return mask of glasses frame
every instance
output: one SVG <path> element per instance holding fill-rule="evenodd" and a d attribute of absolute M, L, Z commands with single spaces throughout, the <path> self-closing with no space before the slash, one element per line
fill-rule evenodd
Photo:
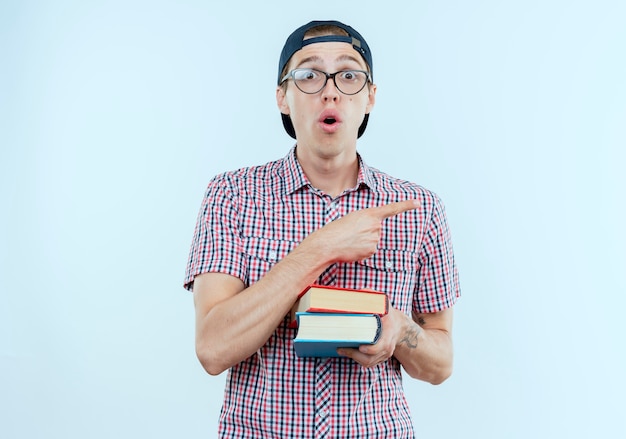
<path fill-rule="evenodd" d="M 280 84 L 281 86 L 286 80 L 292 79 L 298 90 L 306 94 L 317 94 L 326 87 L 328 80 L 332 78 L 334 84 L 338 91 L 345 95 L 351 96 L 357 94 L 362 91 L 369 82 L 371 83 L 371 76 L 368 71 L 356 69 L 347 69 L 338 71 L 334 73 L 329 73 L 313 68 L 298 68 L 290 71 L 281 79 Z M 313 71 L 324 75 L 325 79 L 323 84 L 316 92 L 308 92 L 301 89 L 294 77 L 295 72 L 299 71 Z M 366 80 L 358 91 L 351 93 L 347 93 L 342 90 L 337 83 L 336 79 L 336 75 L 346 72 L 355 72 L 364 73 L 366 76 Z"/>

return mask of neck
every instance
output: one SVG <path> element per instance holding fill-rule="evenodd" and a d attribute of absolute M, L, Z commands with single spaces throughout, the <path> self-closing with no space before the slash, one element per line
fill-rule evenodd
<path fill-rule="evenodd" d="M 306 176 L 314 187 L 323 191 L 334 198 L 342 193 L 347 189 L 353 188 L 357 184 L 359 168 L 357 156 L 355 148 L 338 154 L 329 154 L 325 155 L 317 154 L 312 154 L 307 148 L 296 148 L 296 156 Z"/>

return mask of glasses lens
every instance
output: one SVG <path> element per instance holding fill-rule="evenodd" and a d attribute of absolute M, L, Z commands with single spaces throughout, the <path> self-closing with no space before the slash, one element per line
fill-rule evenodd
<path fill-rule="evenodd" d="M 321 72 L 310 69 L 297 69 L 292 71 L 292 76 L 296 85 L 302 92 L 312 94 L 316 93 L 324 87 L 326 80 L 326 76 Z"/>
<path fill-rule="evenodd" d="M 335 81 L 337 86 L 339 90 L 345 94 L 350 95 L 358 93 L 365 85 L 367 81 L 368 77 L 366 72 L 354 70 L 350 70 L 348 71 L 344 71 L 338 72 L 335 76 Z"/>

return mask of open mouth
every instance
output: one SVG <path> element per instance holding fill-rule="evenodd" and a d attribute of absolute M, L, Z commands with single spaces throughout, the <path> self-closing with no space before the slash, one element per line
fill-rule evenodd
<path fill-rule="evenodd" d="M 337 111 L 331 109 L 327 109 L 319 116 L 318 122 L 322 128 L 324 132 L 329 133 L 333 133 L 337 131 L 341 125 L 342 121 Z"/>

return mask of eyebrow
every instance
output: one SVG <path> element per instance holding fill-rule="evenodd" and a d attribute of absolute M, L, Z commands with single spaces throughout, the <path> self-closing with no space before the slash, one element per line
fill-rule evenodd
<path fill-rule="evenodd" d="M 360 65 L 361 64 L 358 59 L 357 57 L 343 54 L 334 61 L 342 62 L 351 61 L 356 63 Z M 315 62 L 321 63 L 324 61 L 321 57 L 317 56 L 312 56 L 305 58 L 298 63 L 298 66 L 302 66 L 300 65 L 310 62 L 316 63 Z"/>

